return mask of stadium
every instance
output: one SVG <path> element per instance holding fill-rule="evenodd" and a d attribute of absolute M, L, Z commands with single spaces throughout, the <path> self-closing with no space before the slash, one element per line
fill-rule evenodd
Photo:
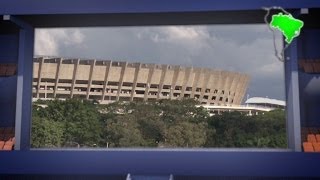
<path fill-rule="evenodd" d="M 160 99 L 171 99 L 194 98 L 207 105 L 240 105 L 242 101 L 250 79 L 248 75 L 240 73 L 203 68 L 175 66 L 166 64 L 153 64 L 135 63 L 111 61 L 74 59 L 52 58 L 40 57 L 34 59 L 33 80 L 33 99 L 50 99 L 55 98 L 59 99 L 76 98 L 91 100 L 95 100 L 102 104 L 118 101 L 150 101 Z"/>

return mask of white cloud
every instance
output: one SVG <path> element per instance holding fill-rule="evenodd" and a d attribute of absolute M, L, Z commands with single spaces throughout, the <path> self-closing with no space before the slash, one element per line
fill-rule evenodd
<path fill-rule="evenodd" d="M 35 44 L 35 55 L 58 55 L 62 45 L 68 46 L 81 45 L 84 40 L 84 36 L 79 29 L 37 29 L 36 31 Z"/>
<path fill-rule="evenodd" d="M 84 36 L 81 32 L 80 30 L 72 30 L 70 31 L 65 31 L 64 34 L 65 35 L 64 38 L 68 38 L 63 42 L 66 44 L 70 45 L 74 45 L 81 44 L 84 40 Z"/>
<path fill-rule="evenodd" d="M 272 35 L 267 26 L 262 25 L 258 26 L 247 25 L 245 26 L 229 26 L 176 26 L 154 27 L 146 27 L 134 30 L 136 37 L 140 40 L 144 40 L 142 45 L 137 41 L 136 46 L 147 46 L 156 57 L 158 53 L 159 60 L 168 63 L 164 58 L 169 58 L 174 59 L 174 64 L 192 64 L 198 66 L 210 67 L 236 71 L 240 71 L 248 73 L 252 75 L 258 73 L 263 73 L 266 75 L 271 75 L 275 73 L 279 74 L 282 71 L 280 62 L 275 58 L 273 44 Z M 143 53 L 139 59 L 148 58 Z M 279 40 L 279 36 L 277 34 L 277 45 L 281 43 Z M 250 37 L 253 33 L 257 33 L 255 38 Z M 128 39 L 128 46 L 130 46 L 130 39 Z M 250 40 L 246 40 L 247 37 L 251 38 Z M 221 32 L 225 33 L 227 34 L 221 34 Z M 245 39 L 240 41 L 239 39 Z"/>
<path fill-rule="evenodd" d="M 151 28 L 146 27 L 141 30 L 137 33 L 136 34 L 139 39 L 146 39 L 150 38 L 152 41 L 157 43 L 160 42 L 166 42 L 175 43 L 178 41 L 191 41 L 207 38 L 209 37 L 209 33 L 207 32 L 207 28 L 202 26 L 168 26 L 166 27 L 159 27 L 155 28 L 151 27 Z"/>
<path fill-rule="evenodd" d="M 284 71 L 283 67 L 282 62 L 276 62 L 276 61 L 273 63 L 264 65 L 256 69 L 256 72 L 262 73 L 262 75 L 267 76 L 271 75 L 280 74 Z"/>
<path fill-rule="evenodd" d="M 175 26 L 171 26 L 164 29 L 164 32 L 166 35 L 167 36 L 165 40 L 172 42 L 176 41 L 177 40 L 199 40 L 204 39 L 209 37 L 209 35 L 206 27 L 199 27 L 195 26 L 191 27 Z"/>
<path fill-rule="evenodd" d="M 43 32 L 37 33 L 38 39 L 37 52 L 41 52 L 46 55 L 55 55 L 67 57 L 80 57 L 117 60 L 137 62 L 175 64 L 187 66 L 196 66 L 242 72 L 249 74 L 252 78 L 249 89 L 249 93 L 257 95 L 282 98 L 284 93 L 278 89 L 283 89 L 283 63 L 277 60 L 274 53 L 272 34 L 265 25 L 259 26 L 233 26 L 168 26 L 146 27 L 124 27 L 73 29 L 52 29 Z M 280 45 L 279 34 L 277 34 L 277 45 Z M 272 89 L 269 88 L 272 83 L 274 85 Z"/>

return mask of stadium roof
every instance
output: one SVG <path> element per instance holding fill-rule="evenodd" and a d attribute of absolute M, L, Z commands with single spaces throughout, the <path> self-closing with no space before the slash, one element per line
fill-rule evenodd
<path fill-rule="evenodd" d="M 275 105 L 284 106 L 286 105 L 285 101 L 274 99 L 267 98 L 261 97 L 251 97 L 253 98 L 249 98 L 245 103 L 246 104 L 271 104 Z"/>

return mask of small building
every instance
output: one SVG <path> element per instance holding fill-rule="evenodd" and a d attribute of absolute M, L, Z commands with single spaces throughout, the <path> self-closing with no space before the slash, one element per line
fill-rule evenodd
<path fill-rule="evenodd" d="M 261 113 L 268 112 L 275 109 L 285 109 L 285 101 L 260 97 L 254 97 L 246 100 L 245 105 L 200 105 L 209 111 L 210 115 L 211 116 L 220 114 L 223 112 L 230 112 L 235 111 L 239 112 L 244 113 L 250 116 L 254 115 L 258 115 Z"/>
<path fill-rule="evenodd" d="M 248 106 L 253 106 L 265 108 L 277 109 L 277 108 L 281 109 L 285 109 L 286 103 L 285 101 L 280 100 L 261 97 L 253 97 L 248 99 L 247 99 L 245 103 L 247 107 Z"/>

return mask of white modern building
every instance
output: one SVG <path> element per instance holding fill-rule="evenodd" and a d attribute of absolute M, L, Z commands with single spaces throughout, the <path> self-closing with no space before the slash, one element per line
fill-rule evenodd
<path fill-rule="evenodd" d="M 247 99 L 245 103 L 248 106 L 255 106 L 265 108 L 275 109 L 277 108 L 284 109 L 286 105 L 286 102 L 281 100 L 267 98 L 261 97 L 254 97 Z"/>
<path fill-rule="evenodd" d="M 245 105 L 231 105 L 225 106 L 205 105 L 200 105 L 209 111 L 211 116 L 214 115 L 220 114 L 223 112 L 229 111 L 230 112 L 235 111 L 247 113 L 249 115 L 257 115 L 261 113 L 268 112 L 275 109 L 285 109 L 285 101 L 261 97 L 254 97 L 250 98 L 245 101 Z"/>

